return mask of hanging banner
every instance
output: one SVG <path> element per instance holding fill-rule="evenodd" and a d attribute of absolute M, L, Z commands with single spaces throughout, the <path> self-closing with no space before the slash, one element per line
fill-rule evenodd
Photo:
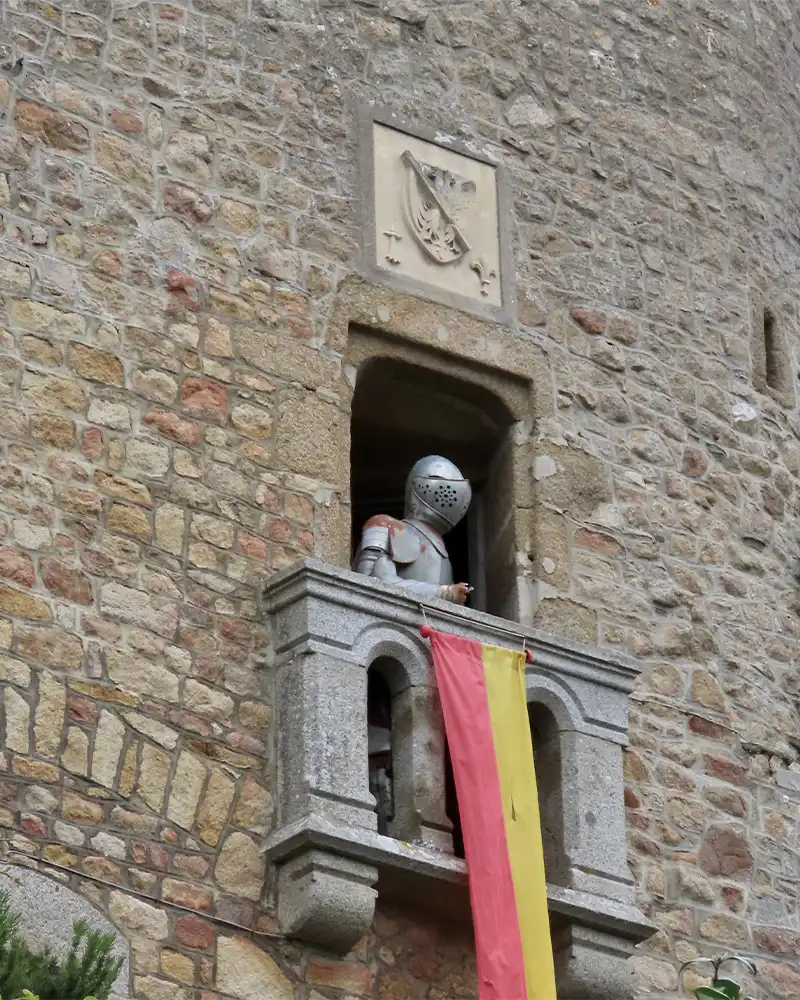
<path fill-rule="evenodd" d="M 548 915 L 542 838 L 525 689 L 525 653 L 487 645 L 427 628 L 424 633 L 429 637 L 456 787 L 468 872 L 481 1000 L 556 1000 L 555 978 Z"/>

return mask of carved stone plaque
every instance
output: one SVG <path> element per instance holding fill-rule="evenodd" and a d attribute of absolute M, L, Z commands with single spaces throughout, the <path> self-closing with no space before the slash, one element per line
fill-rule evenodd
<path fill-rule="evenodd" d="M 505 293 L 501 236 L 501 201 L 498 188 L 498 167 L 483 155 L 470 155 L 453 138 L 440 134 L 428 139 L 401 128 L 393 121 L 372 116 L 369 122 L 367 178 L 372 181 L 371 191 L 365 191 L 363 197 L 370 200 L 365 213 L 365 248 L 369 270 L 378 270 L 380 278 L 425 294 L 425 287 L 433 299 L 491 314 L 504 312 L 509 304 Z"/>

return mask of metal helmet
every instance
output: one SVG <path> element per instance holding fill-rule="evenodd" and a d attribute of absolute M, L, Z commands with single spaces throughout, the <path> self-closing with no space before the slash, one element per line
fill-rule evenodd
<path fill-rule="evenodd" d="M 418 460 L 412 468 L 406 481 L 405 504 L 406 517 L 414 518 L 430 524 L 442 533 L 451 529 L 464 517 L 470 504 L 472 493 L 469 481 L 465 479 L 456 465 L 444 457 L 433 455 Z"/>

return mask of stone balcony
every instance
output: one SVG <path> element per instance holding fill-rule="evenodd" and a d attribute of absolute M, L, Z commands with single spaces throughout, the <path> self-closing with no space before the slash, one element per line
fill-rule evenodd
<path fill-rule="evenodd" d="M 269 579 L 262 598 L 270 635 L 268 663 L 275 715 L 278 817 L 264 850 L 277 869 L 278 915 L 284 932 L 324 948 L 346 953 L 371 925 L 377 894 L 400 897 L 462 917 L 469 912 L 465 863 L 453 855 L 449 824 L 444 809 L 444 735 L 427 644 L 418 633 L 423 624 L 495 645 L 520 646 L 523 637 L 534 658 L 527 672 L 527 694 L 532 713 L 553 941 L 560 998 L 629 996 L 628 956 L 654 929 L 636 907 L 627 860 L 621 752 L 627 741 L 627 699 L 638 671 L 628 660 L 610 651 L 586 648 L 488 615 L 436 601 L 424 605 L 372 579 L 308 558 Z M 389 836 L 378 834 L 374 800 L 368 787 L 367 670 L 379 668 L 391 686 L 395 808 Z"/>

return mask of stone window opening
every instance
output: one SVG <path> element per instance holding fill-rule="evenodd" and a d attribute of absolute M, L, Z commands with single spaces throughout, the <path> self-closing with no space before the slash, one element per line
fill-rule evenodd
<path fill-rule="evenodd" d="M 430 686 L 418 677 L 414 684 L 400 658 L 380 649 L 367 668 L 367 693 L 366 702 L 368 787 L 373 799 L 377 833 L 407 842 L 421 842 L 450 852 L 450 829 L 442 803 L 435 802 L 441 795 L 442 740 L 438 715 Z"/>
<path fill-rule="evenodd" d="M 548 881 L 558 881 L 557 875 L 564 867 L 562 773 L 559 726 L 553 714 L 546 706 L 531 700 L 528 704 L 528 715 L 533 749 L 545 867 Z"/>
<path fill-rule="evenodd" d="M 755 332 L 753 340 L 753 380 L 756 389 L 762 392 L 769 393 L 784 405 L 791 406 L 794 401 L 792 365 L 787 340 L 776 310 L 772 306 L 762 305 L 759 310 L 755 324 Z"/>
<path fill-rule="evenodd" d="M 763 313 L 763 334 L 765 357 L 765 374 L 767 385 L 771 388 L 778 391 L 787 391 L 788 364 L 783 347 L 782 339 L 779 334 L 775 314 L 769 307 L 765 307 Z"/>
<path fill-rule="evenodd" d="M 511 416 L 501 400 L 484 387 L 438 371 L 383 356 L 366 361 L 359 367 L 352 407 L 351 444 L 352 551 L 356 548 L 364 523 L 377 513 L 403 517 L 405 480 L 415 460 L 429 454 L 441 454 L 456 463 L 472 484 L 473 498 L 468 515 L 445 537 L 455 582 L 467 581 L 474 589 L 468 598 L 468 607 L 502 616 L 507 609 L 508 597 L 514 586 L 514 564 L 502 547 L 509 547 L 509 527 L 514 500 L 509 484 Z"/>
<path fill-rule="evenodd" d="M 367 677 L 368 683 L 367 706 L 369 777 L 369 789 L 376 801 L 377 829 L 380 834 L 388 834 L 393 823 L 394 811 L 392 704 L 393 699 L 391 689 L 379 666 L 373 665 L 368 671 Z"/>
<path fill-rule="evenodd" d="M 452 826 L 452 844 L 454 856 L 461 859 L 465 857 L 464 844 L 453 769 L 449 749 L 446 744 L 445 751 L 445 782 L 444 786 L 445 796 L 445 813 Z"/>

